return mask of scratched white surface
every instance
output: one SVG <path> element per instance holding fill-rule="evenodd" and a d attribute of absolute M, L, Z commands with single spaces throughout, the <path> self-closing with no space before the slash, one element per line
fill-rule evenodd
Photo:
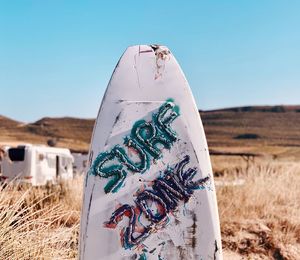
<path fill-rule="evenodd" d="M 151 122 L 151 117 L 166 100 L 170 98 L 174 99 L 174 103 L 180 107 L 180 116 L 174 120 L 170 127 L 177 133 L 179 139 L 170 150 L 162 149 L 162 158 L 151 164 L 150 169 L 143 173 L 128 174 L 123 185 L 117 193 L 105 194 L 103 189 L 108 180 L 95 175 L 87 175 L 85 183 L 80 236 L 80 260 L 97 259 L 138 259 L 142 253 L 141 248 L 123 249 L 120 240 L 120 230 L 128 225 L 128 219 L 124 218 L 115 229 L 109 229 L 103 226 L 104 222 L 108 221 L 116 208 L 121 204 L 127 204 L 134 205 L 134 195 L 144 182 L 152 181 L 159 176 L 161 171 L 183 159 L 184 155 L 188 154 L 191 158 L 188 167 L 196 167 L 198 172 L 194 179 L 202 178 L 209 176 L 210 180 L 203 190 L 196 190 L 187 204 L 180 203 L 177 211 L 170 215 L 170 221 L 168 225 L 151 234 L 143 243 L 143 247 L 149 251 L 144 254 L 148 259 L 174 259 L 222 259 L 219 223 L 215 191 L 207 145 L 203 128 L 195 103 L 188 84 L 176 60 L 166 47 L 160 47 L 155 51 L 150 46 L 142 45 L 128 48 L 121 58 L 114 71 L 103 99 L 95 125 L 90 150 L 90 157 L 92 162 L 99 153 L 110 150 L 116 144 L 123 145 L 123 138 L 130 133 L 131 128 L 137 120 L 144 119 Z M 190 233 L 193 226 L 194 232 Z"/>

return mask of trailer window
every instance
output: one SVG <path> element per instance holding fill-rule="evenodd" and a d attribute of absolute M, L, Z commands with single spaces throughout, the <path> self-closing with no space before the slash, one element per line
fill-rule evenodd
<path fill-rule="evenodd" d="M 11 161 L 24 161 L 25 155 L 25 148 L 10 148 L 8 151 L 8 155 Z"/>
<path fill-rule="evenodd" d="M 69 167 L 72 163 L 72 159 L 68 157 L 61 157 L 61 167 L 62 167 L 66 170 L 68 169 L 68 165 Z"/>
<path fill-rule="evenodd" d="M 54 156 L 53 158 L 53 155 L 49 156 L 48 154 L 47 160 L 49 169 L 50 168 L 56 168 L 56 157 Z"/>

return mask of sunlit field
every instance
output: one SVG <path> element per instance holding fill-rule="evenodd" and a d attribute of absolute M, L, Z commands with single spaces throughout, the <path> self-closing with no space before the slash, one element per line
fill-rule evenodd
<path fill-rule="evenodd" d="M 248 163 L 242 167 L 233 168 L 229 171 L 225 171 L 223 176 L 217 177 L 216 180 L 227 179 L 223 186 L 217 186 L 217 193 L 221 226 L 223 246 L 225 250 L 225 259 L 299 259 L 300 253 L 300 217 L 299 213 L 300 203 L 300 164 L 293 162 L 280 162 L 260 160 Z M 230 183 L 237 183 L 237 185 L 230 185 Z"/>
<path fill-rule="evenodd" d="M 224 255 L 224 259 L 297 259 L 300 254 L 300 219 L 299 215 L 300 201 L 300 164 L 293 162 L 278 162 L 264 159 L 248 160 L 240 158 L 213 157 L 217 193 L 221 226 Z M 78 251 L 78 239 L 82 190 L 82 176 L 56 186 L 40 188 L 16 187 L 11 184 L 1 187 L 0 198 L 0 237 L 1 259 L 76 259 Z"/>
<path fill-rule="evenodd" d="M 76 258 L 77 252 L 79 223 L 80 215 L 82 183 L 81 179 L 77 178 L 69 182 L 61 183 L 60 185 L 41 188 L 16 187 L 11 184 L 1 187 L 0 198 L 0 259 L 72 259 Z"/>

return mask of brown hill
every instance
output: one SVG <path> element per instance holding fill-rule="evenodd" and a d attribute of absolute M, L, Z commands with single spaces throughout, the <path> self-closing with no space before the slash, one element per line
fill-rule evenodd
<path fill-rule="evenodd" d="M 94 123 L 94 119 L 82 119 L 67 117 L 62 118 L 44 118 L 34 123 L 26 125 L 25 127 L 29 132 L 34 133 L 38 135 L 47 136 L 54 138 L 63 139 L 70 139 L 75 141 L 79 141 L 87 143 L 90 142 L 91 133 L 93 128 Z"/>
<path fill-rule="evenodd" d="M 201 116 L 207 136 L 209 147 L 213 154 L 232 154 L 236 153 L 263 154 L 270 154 L 275 157 L 285 156 L 296 157 L 300 158 L 300 106 L 248 106 L 207 111 L 200 111 Z M 87 151 L 88 149 L 94 123 L 94 119 L 83 119 L 67 117 L 61 118 L 49 118 L 47 117 L 30 124 L 24 124 L 2 116 L 0 116 L 0 142 L 4 143 L 19 142 L 41 143 L 46 145 L 49 141 L 58 146 L 65 146 L 77 151 Z"/>
<path fill-rule="evenodd" d="M 232 108 L 212 111 L 200 112 L 207 137 L 209 146 L 212 151 L 233 152 L 244 152 L 260 154 L 270 154 L 276 157 L 287 155 L 293 157 L 300 155 L 300 106 L 282 106 L 264 107 L 246 107 Z"/>
<path fill-rule="evenodd" d="M 75 151 L 87 151 L 89 147 L 89 144 L 94 123 L 94 119 L 82 119 L 66 117 L 62 118 L 43 118 L 33 123 L 27 124 L 23 124 L 4 117 L 0 117 L 0 143 L 27 143 L 46 144 L 50 142 L 59 147 L 68 147 Z"/>
<path fill-rule="evenodd" d="M 234 107 L 230 108 L 218 109 L 203 111 L 200 110 L 200 112 L 230 112 L 228 111 L 235 112 L 273 112 L 277 113 L 282 112 L 300 112 L 300 105 L 292 105 L 286 106 L 282 105 L 278 105 L 276 106 L 252 106 Z"/>
<path fill-rule="evenodd" d="M 1 116 L 0 114 L 0 128 L 6 128 L 15 127 L 20 124 L 20 122 L 13 120 L 4 116 Z"/>

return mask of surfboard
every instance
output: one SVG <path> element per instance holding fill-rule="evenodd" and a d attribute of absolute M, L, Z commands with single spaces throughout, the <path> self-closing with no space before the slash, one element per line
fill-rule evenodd
<path fill-rule="evenodd" d="M 80 245 L 79 254 L 81 260 L 113 259 L 222 259 L 222 252 L 219 221 L 214 182 L 206 138 L 198 111 L 188 83 L 179 65 L 167 47 L 156 45 L 138 45 L 127 48 L 115 68 L 103 98 L 95 124 L 89 154 L 89 170 L 85 179 L 83 205 L 81 216 Z"/>

